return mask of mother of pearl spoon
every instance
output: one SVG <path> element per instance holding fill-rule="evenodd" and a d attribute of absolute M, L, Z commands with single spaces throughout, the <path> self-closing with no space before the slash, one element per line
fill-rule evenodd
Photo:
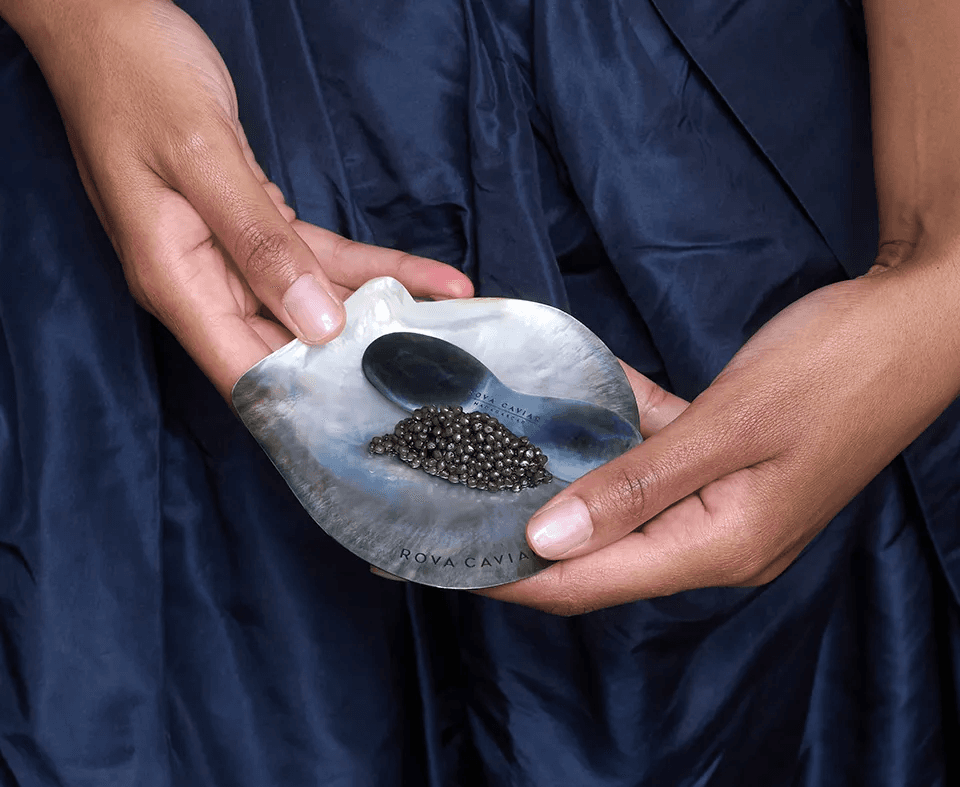
<path fill-rule="evenodd" d="M 527 394 L 515 391 L 503 383 L 477 358 L 454 344 L 432 336 L 409 332 L 397 332 L 384 335 L 370 343 L 362 357 L 362 369 L 368 381 L 385 397 L 409 412 L 428 405 L 461 406 L 466 412 L 481 411 L 494 416 L 515 434 L 526 437 L 549 458 L 546 469 L 561 480 L 572 481 L 640 444 L 642 438 L 630 422 L 610 410 L 588 402 Z"/>

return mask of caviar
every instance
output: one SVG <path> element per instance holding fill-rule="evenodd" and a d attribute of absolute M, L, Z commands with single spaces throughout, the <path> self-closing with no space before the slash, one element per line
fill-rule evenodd
<path fill-rule="evenodd" d="M 553 477 L 545 468 L 548 458 L 525 437 L 518 437 L 492 416 L 480 412 L 465 413 L 461 407 L 431 406 L 415 410 L 412 416 L 399 422 L 393 433 L 373 438 L 367 448 L 371 453 L 393 455 L 415 468 L 453 483 L 487 491 L 520 490 L 552 481 Z"/>

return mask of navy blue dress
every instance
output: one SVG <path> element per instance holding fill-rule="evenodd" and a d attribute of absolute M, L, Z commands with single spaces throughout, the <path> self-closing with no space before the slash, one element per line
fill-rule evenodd
<path fill-rule="evenodd" d="M 956 405 L 856 498 L 781 577 L 760 589 L 702 589 L 564 620 L 476 597 L 381 581 L 310 522 L 262 452 L 166 331 L 133 305 L 114 254 L 81 187 L 55 107 L 32 60 L 12 30 L 0 26 L 0 763 L 0 785 L 452 787 L 482 785 L 910 787 L 960 783 L 956 744 L 960 736 L 960 414 Z M 237 85 L 242 121 L 260 161 L 304 219 L 357 239 L 457 264 L 473 278 L 479 294 L 524 297 L 566 308 L 596 331 L 620 357 L 685 399 L 697 395 L 763 322 L 809 291 L 867 270 L 877 241 L 862 13 L 845 0 L 365 0 L 191 0 L 181 3 L 219 47 Z"/>

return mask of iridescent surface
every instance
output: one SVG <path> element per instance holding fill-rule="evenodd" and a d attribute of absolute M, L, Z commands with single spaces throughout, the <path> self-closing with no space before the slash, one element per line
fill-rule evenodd
<path fill-rule="evenodd" d="M 466 412 L 484 412 L 502 422 L 516 435 L 526 437 L 550 459 L 546 469 L 560 480 L 572 481 L 639 444 L 641 438 L 635 427 L 624 418 L 601 406 L 587 402 L 521 393 L 505 385 L 477 359 L 454 344 L 432 336 L 408 332 L 395 332 L 381 337 L 369 345 L 362 358 L 362 368 L 367 379 L 386 397 L 408 411 L 433 404 L 459 406 Z"/>
<path fill-rule="evenodd" d="M 515 493 L 490 493 L 457 486 L 366 450 L 370 439 L 391 429 L 407 412 L 383 396 L 365 379 L 360 362 L 369 343 L 389 332 L 410 331 L 442 338 L 468 351 L 505 385 L 528 394 L 580 400 L 604 407 L 638 427 L 637 407 L 627 380 L 616 359 L 597 337 L 566 313 L 540 304 L 508 299 L 480 299 L 417 303 L 395 279 L 370 281 L 347 301 L 347 326 L 342 335 L 326 346 L 307 346 L 295 340 L 256 365 L 239 380 L 232 394 L 237 410 L 314 520 L 337 541 L 376 567 L 402 578 L 438 587 L 471 588 L 494 586 L 529 576 L 548 565 L 528 548 L 523 531 L 530 515 L 566 485 L 560 481 Z"/>

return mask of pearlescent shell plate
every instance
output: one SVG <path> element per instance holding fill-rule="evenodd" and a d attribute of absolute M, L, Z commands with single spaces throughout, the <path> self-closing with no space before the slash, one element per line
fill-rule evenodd
<path fill-rule="evenodd" d="M 518 492 L 486 493 L 430 476 L 391 457 L 372 455 L 366 449 L 371 438 L 388 432 L 409 413 L 387 400 L 365 378 L 360 365 L 363 352 L 372 341 L 387 333 L 409 331 L 437 336 L 470 352 L 508 386 L 523 393 L 588 401 L 612 410 L 640 428 L 636 402 L 621 366 L 599 338 L 569 315 L 554 308 L 527 301 L 495 298 L 418 302 L 396 280 L 383 278 L 368 282 L 346 301 L 347 323 L 342 334 L 325 346 L 310 346 L 294 340 L 247 371 L 233 389 L 233 402 L 241 417 L 316 523 L 339 543 L 377 568 L 408 580 L 435 587 L 469 589 L 495 586 L 529 577 L 550 564 L 533 553 L 525 540 L 525 525 L 530 516 L 567 484 L 558 481 Z M 500 418 L 509 429 L 509 417 Z"/>

